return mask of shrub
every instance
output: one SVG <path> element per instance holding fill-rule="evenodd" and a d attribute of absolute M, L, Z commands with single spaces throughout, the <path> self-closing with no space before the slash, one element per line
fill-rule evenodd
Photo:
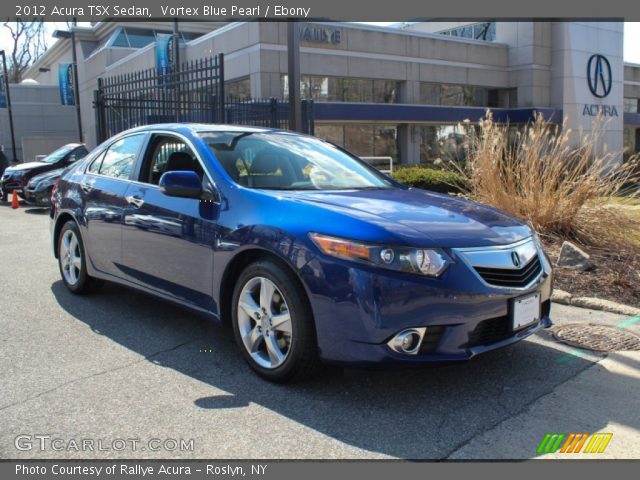
<path fill-rule="evenodd" d="M 508 135 L 509 126 L 496 124 L 489 113 L 486 119 L 480 121 L 478 130 L 468 138 L 466 164 L 458 167 L 467 180 L 467 194 L 475 200 L 497 207 L 526 221 L 542 234 L 562 239 L 571 239 L 583 244 L 597 246 L 609 246 L 613 244 L 628 243 L 630 234 L 637 231 L 640 222 L 632 219 L 620 208 L 612 205 L 612 199 L 620 194 L 623 187 L 638 181 L 634 173 L 638 159 L 634 158 L 623 164 L 617 164 L 611 154 L 599 153 L 598 145 L 603 145 L 601 122 L 600 120 L 591 133 L 582 135 L 581 147 L 574 147 L 570 140 L 571 130 L 545 121 L 541 115 L 510 139 Z"/>
<path fill-rule="evenodd" d="M 413 166 L 411 167 L 402 167 L 395 170 L 392 175 L 395 180 L 403 184 L 422 189 L 443 193 L 457 193 L 467 188 L 464 177 L 458 173 L 453 171 L 441 170 L 419 166 Z"/>

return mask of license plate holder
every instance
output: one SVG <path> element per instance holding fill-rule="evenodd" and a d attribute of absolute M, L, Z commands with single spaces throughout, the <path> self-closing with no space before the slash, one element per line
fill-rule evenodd
<path fill-rule="evenodd" d="M 514 331 L 520 330 L 540 321 L 541 313 L 541 297 L 539 292 L 537 292 L 532 294 L 526 295 L 513 299 L 511 311 L 512 323 L 512 327 Z"/>

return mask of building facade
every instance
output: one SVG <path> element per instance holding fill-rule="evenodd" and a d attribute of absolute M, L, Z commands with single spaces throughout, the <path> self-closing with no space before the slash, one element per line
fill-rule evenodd
<path fill-rule="evenodd" d="M 425 163 L 463 154 L 462 145 L 468 120 L 471 124 L 484 116 L 487 109 L 492 109 L 495 118 L 516 126 L 530 120 L 538 112 L 570 128 L 576 145 L 600 115 L 604 118 L 603 148 L 621 158 L 640 150 L 640 66 L 623 63 L 623 23 L 619 22 L 428 22 L 381 27 L 349 23 L 300 23 L 302 96 L 315 100 L 315 134 L 339 144 L 362 156 L 389 156 L 401 164 Z M 286 98 L 288 94 L 286 22 L 251 22 L 226 24 L 181 22 L 181 60 L 198 59 L 224 52 L 226 94 L 241 98 Z M 101 22 L 90 28 L 76 27 L 81 110 L 87 144 L 95 144 L 95 118 L 91 102 L 98 78 L 155 67 L 155 34 L 170 31 L 170 23 Z M 26 74 L 41 84 L 57 84 L 57 64 L 71 61 L 70 40 L 59 40 Z"/>

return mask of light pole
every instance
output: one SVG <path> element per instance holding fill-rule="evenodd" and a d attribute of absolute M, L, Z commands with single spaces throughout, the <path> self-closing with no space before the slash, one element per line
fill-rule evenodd
<path fill-rule="evenodd" d="M 72 60 L 74 76 L 74 96 L 76 111 L 78 134 L 80 143 L 83 143 L 83 135 L 81 115 L 79 91 L 78 69 L 75 36 L 75 31 L 72 29 L 71 31 L 61 30 L 55 30 L 52 37 L 59 39 L 70 39 L 72 46 Z"/>
<path fill-rule="evenodd" d="M 289 130 L 302 132 L 301 109 L 300 82 L 300 36 L 298 22 L 289 20 L 287 27 L 288 76 L 289 100 Z"/>
<path fill-rule="evenodd" d="M 11 100 L 9 88 L 8 73 L 5 50 L 0 50 L 0 54 L 2 57 L 5 89 L 7 102 L 8 113 L 9 117 L 10 131 L 12 146 L 13 162 L 16 163 L 17 159 L 14 128 Z"/>

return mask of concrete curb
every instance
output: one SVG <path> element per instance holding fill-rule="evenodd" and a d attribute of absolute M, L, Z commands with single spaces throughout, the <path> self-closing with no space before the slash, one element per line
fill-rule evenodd
<path fill-rule="evenodd" d="M 640 315 L 640 308 L 637 308 L 608 300 L 601 299 L 593 297 L 576 297 L 568 292 L 559 289 L 555 289 L 552 295 L 552 301 L 556 303 L 590 309 L 632 316 Z"/>

